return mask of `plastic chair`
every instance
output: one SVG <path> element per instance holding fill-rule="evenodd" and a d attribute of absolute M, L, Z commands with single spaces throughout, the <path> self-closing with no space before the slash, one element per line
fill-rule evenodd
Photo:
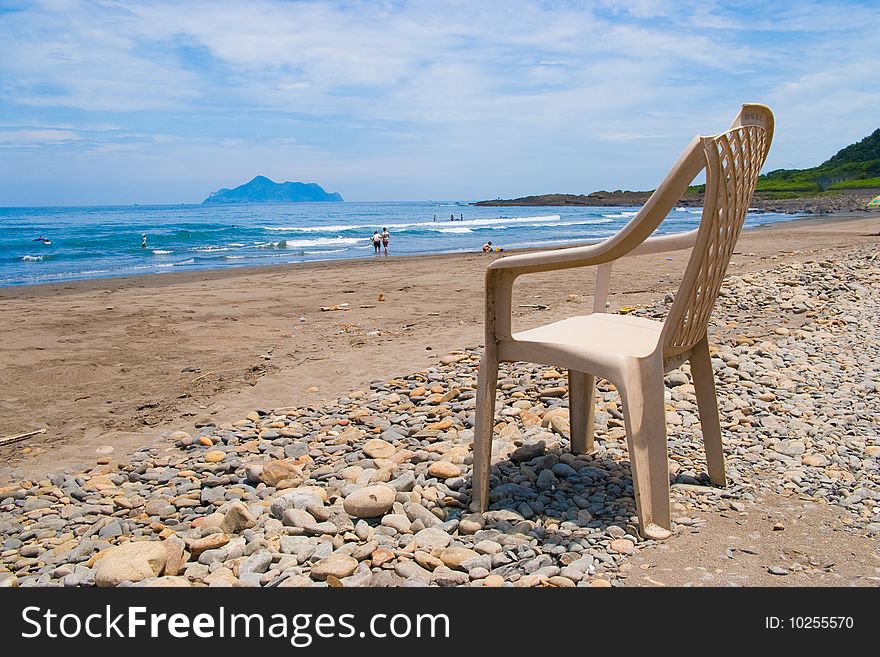
<path fill-rule="evenodd" d="M 690 360 L 711 483 L 722 486 L 726 483 L 718 408 L 706 333 L 707 324 L 774 134 L 774 117 L 766 105 L 745 104 L 727 132 L 693 139 L 639 213 L 614 236 L 592 245 L 504 257 L 489 265 L 486 276 L 485 350 L 480 367 L 477 396 L 471 510 L 485 511 L 488 504 L 488 487 L 499 362 L 527 361 L 568 369 L 571 449 L 576 453 L 590 452 L 593 447 L 595 376 L 601 376 L 613 383 L 621 394 L 640 532 L 646 538 L 665 538 L 671 528 L 664 397 L 664 373 Z M 604 313 L 612 263 L 620 257 L 684 249 L 693 247 L 683 279 L 665 321 L 660 322 L 634 316 Z M 511 333 L 512 286 L 518 276 L 598 264 L 596 289 L 592 314 L 573 317 L 519 333 Z M 703 168 L 706 172 L 706 189 L 700 227 L 690 232 L 649 238 Z"/>

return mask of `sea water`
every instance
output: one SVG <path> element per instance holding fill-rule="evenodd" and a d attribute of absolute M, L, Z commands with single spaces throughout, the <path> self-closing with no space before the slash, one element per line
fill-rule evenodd
<path fill-rule="evenodd" d="M 506 250 L 526 247 L 557 247 L 610 237 L 637 213 L 637 207 L 477 207 L 462 201 L 423 201 L 419 202 L 362 202 L 275 204 L 81 207 L 0 208 L 0 287 L 174 271 L 214 269 L 327 260 L 374 257 L 370 238 L 374 231 L 387 228 L 391 236 L 389 251 L 393 256 L 481 251 L 482 245 L 488 241 Z M 687 231 L 699 225 L 700 208 L 675 208 L 660 227 L 660 233 Z M 749 212 L 746 227 L 790 219 L 793 215 Z M 142 235 L 146 235 L 146 246 L 142 248 Z"/>

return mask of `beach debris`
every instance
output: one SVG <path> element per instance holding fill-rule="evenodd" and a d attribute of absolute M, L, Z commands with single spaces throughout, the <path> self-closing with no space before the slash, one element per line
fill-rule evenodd
<path fill-rule="evenodd" d="M 629 314 L 635 311 L 639 307 L 631 306 L 623 306 L 618 310 L 618 314 L 624 315 Z"/>
<path fill-rule="evenodd" d="M 306 317 L 304 316 L 300 316 L 299 318 L 299 322 L 304 323 L 306 321 Z"/>
<path fill-rule="evenodd" d="M 350 308 L 348 303 L 343 303 L 341 304 L 336 304 L 329 306 L 325 306 L 321 307 L 321 311 L 327 312 L 334 311 L 346 311 Z"/>
<path fill-rule="evenodd" d="M 549 308 L 549 306 L 544 304 L 519 304 L 518 307 L 523 308 L 528 308 L 540 310 L 545 310 Z"/>
<path fill-rule="evenodd" d="M 6 445 L 26 439 L 41 434 L 46 433 L 47 429 L 43 428 L 43 429 L 36 430 L 15 435 L 8 436 L 0 439 L 0 446 Z"/>
<path fill-rule="evenodd" d="M 378 301 L 380 302 L 384 302 L 386 298 L 384 293 L 380 293 L 377 298 Z"/>
<path fill-rule="evenodd" d="M 191 381 L 190 380 L 190 384 L 196 383 L 197 382 L 215 373 L 213 371 L 209 371 L 197 377 Z"/>

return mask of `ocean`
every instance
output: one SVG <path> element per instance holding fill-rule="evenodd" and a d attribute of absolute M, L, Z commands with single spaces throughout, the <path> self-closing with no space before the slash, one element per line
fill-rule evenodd
<path fill-rule="evenodd" d="M 389 254 L 396 256 L 480 251 L 487 240 L 504 249 L 563 246 L 610 236 L 636 214 L 637 207 L 476 207 L 462 201 L 422 201 L 418 202 L 359 202 L 280 204 L 77 207 L 0 208 L 0 286 L 28 285 L 63 281 L 190 270 L 218 269 L 327 260 L 374 257 L 370 239 L 373 231 L 387 228 L 391 235 Z M 663 233 L 690 230 L 699 224 L 700 208 L 675 208 L 660 227 Z M 792 219 L 793 215 L 749 212 L 745 225 L 750 226 Z M 146 234 L 146 247 L 142 247 L 142 234 Z"/>

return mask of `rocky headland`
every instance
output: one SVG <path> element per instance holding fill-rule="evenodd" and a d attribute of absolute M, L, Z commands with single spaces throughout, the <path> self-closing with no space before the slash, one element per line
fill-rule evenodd
<path fill-rule="evenodd" d="M 842 190 L 832 193 L 807 195 L 791 198 L 780 198 L 780 194 L 755 192 L 750 206 L 760 211 L 794 214 L 827 214 L 878 211 L 867 208 L 867 203 L 879 193 L 880 189 L 865 189 L 861 190 Z M 530 196 L 513 199 L 500 199 L 479 201 L 471 204 L 477 206 L 626 206 L 630 207 L 643 205 L 651 195 L 652 191 L 627 191 L 617 190 L 612 192 L 601 190 L 586 195 L 566 194 L 553 194 Z M 680 198 L 679 205 L 685 207 L 703 207 L 703 193 L 689 193 Z"/>

